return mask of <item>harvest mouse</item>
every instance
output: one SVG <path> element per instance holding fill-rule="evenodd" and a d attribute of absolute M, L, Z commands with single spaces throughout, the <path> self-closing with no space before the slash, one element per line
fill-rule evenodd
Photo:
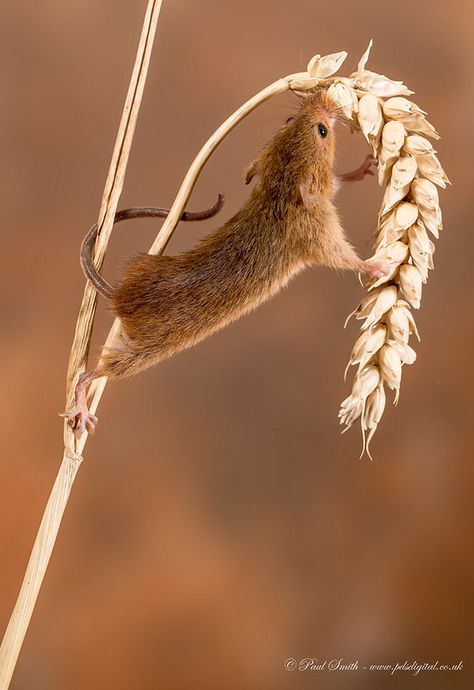
<path fill-rule="evenodd" d="M 87 410 L 86 387 L 96 378 L 104 376 L 115 380 L 137 373 L 195 344 L 256 307 L 279 291 L 294 276 L 308 266 L 320 264 L 339 269 L 349 269 L 379 276 L 388 274 L 388 266 L 381 262 L 361 260 L 346 239 L 333 202 L 334 193 L 343 182 L 365 178 L 375 160 L 369 156 L 357 170 L 336 178 L 333 172 L 335 140 L 334 126 L 340 110 L 323 89 L 305 97 L 299 110 L 261 151 L 246 173 L 247 184 L 255 175 L 258 179 L 246 203 L 231 219 L 188 251 L 178 256 L 139 255 L 130 262 L 119 284 L 112 288 L 94 269 L 92 252 L 94 243 L 85 239 L 82 260 L 84 271 L 97 290 L 111 301 L 112 309 L 121 322 L 121 330 L 114 343 L 103 354 L 96 368 L 79 376 L 75 391 L 75 406 L 63 415 L 71 421 L 77 435 L 94 429 L 97 418 Z"/>

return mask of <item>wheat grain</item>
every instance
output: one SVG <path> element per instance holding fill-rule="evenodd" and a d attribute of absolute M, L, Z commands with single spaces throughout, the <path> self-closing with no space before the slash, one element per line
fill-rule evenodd
<path fill-rule="evenodd" d="M 424 135 L 439 140 L 439 135 L 426 117 L 426 113 L 405 97 L 412 93 L 404 84 L 365 69 L 372 42 L 359 63 L 358 70 L 347 78 L 340 78 L 340 87 L 335 81 L 328 89 L 346 114 L 353 94 L 358 97 L 358 107 L 353 107 L 350 114 L 353 126 L 362 132 L 378 161 L 378 182 L 386 185 L 375 235 L 375 258 L 389 264 L 389 272 L 383 278 L 371 278 L 365 287 L 370 291 L 351 315 L 363 321 L 362 331 L 352 351 L 346 371 L 352 366 L 357 366 L 351 394 L 341 405 L 339 417 L 346 430 L 360 417 L 363 439 L 362 456 L 366 451 L 370 458 L 370 442 L 382 417 L 386 402 L 384 385 L 395 391 L 394 404 L 399 400 L 403 366 L 415 362 L 416 352 L 407 344 L 411 333 L 419 337 L 411 310 L 420 308 L 423 286 L 433 265 L 434 244 L 429 237 L 429 232 L 437 239 L 443 224 L 437 187 L 445 188 L 449 181 L 437 157 L 432 144 Z M 368 376 L 373 385 L 367 386 Z"/>

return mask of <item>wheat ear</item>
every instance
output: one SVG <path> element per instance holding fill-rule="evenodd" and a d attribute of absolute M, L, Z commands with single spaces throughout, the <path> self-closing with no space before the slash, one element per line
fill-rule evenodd
<path fill-rule="evenodd" d="M 436 184 L 444 189 L 449 181 L 442 168 L 432 144 L 423 135 L 439 140 L 439 135 L 418 106 L 405 97 L 413 93 L 404 84 L 364 69 L 372 46 L 372 40 L 358 65 L 358 70 L 349 77 L 331 85 L 328 90 L 343 109 L 355 128 L 361 130 L 378 161 L 378 182 L 386 185 L 375 234 L 375 252 L 373 259 L 385 262 L 390 268 L 388 275 L 367 281 L 368 293 L 351 315 L 363 321 L 361 334 L 354 345 L 346 371 L 352 365 L 357 367 L 351 394 L 341 405 L 339 417 L 346 430 L 360 417 L 363 439 L 362 456 L 366 451 L 370 458 L 370 443 L 382 416 L 386 401 L 385 386 L 395 391 L 394 403 L 398 403 L 403 365 L 414 363 L 417 354 L 408 343 L 412 333 L 419 337 L 412 310 L 420 307 L 422 285 L 427 281 L 429 269 L 433 269 L 434 244 L 429 235 L 438 238 L 443 225 Z"/>

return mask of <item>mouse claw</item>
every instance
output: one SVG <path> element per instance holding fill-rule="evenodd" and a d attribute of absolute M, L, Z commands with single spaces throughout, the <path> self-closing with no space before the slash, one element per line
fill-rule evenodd
<path fill-rule="evenodd" d="M 361 180 L 367 175 L 374 175 L 373 167 L 377 167 L 379 161 L 371 154 L 366 156 L 364 161 L 360 167 L 357 171 L 359 175 L 358 179 Z"/>
<path fill-rule="evenodd" d="M 61 413 L 60 416 L 68 420 L 74 432 L 75 438 L 80 438 L 85 433 L 92 433 L 94 432 L 99 420 L 94 414 L 90 413 L 86 406 L 78 405 L 71 410 Z"/>
<path fill-rule="evenodd" d="M 340 176 L 339 177 L 340 182 L 349 182 L 360 181 L 364 179 L 366 175 L 374 175 L 373 167 L 377 167 L 378 163 L 377 159 L 372 154 L 368 154 L 363 163 L 357 169 L 353 171 Z"/>
<path fill-rule="evenodd" d="M 98 418 L 94 415 L 93 415 L 89 413 L 88 414 L 85 420 L 86 430 L 87 428 L 88 433 L 93 433 L 98 423 Z"/>

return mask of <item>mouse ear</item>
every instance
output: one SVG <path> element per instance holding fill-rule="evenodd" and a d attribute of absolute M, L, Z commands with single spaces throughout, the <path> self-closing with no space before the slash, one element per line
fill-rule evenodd
<path fill-rule="evenodd" d="M 258 157 L 248 166 L 244 172 L 244 179 L 246 186 L 250 183 L 254 176 L 260 174 L 260 158 Z"/>
<path fill-rule="evenodd" d="M 312 209 L 317 203 L 319 198 L 319 194 L 317 190 L 315 178 L 312 174 L 307 174 L 300 182 L 298 186 L 299 195 L 304 206 L 308 209 Z"/>

